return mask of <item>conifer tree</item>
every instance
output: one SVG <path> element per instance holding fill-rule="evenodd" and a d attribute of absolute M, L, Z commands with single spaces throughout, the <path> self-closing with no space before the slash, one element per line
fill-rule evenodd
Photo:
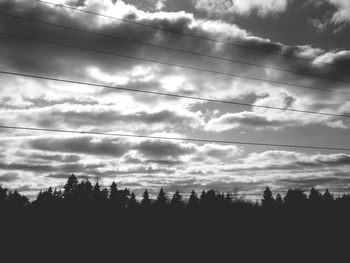
<path fill-rule="evenodd" d="M 112 202 L 116 202 L 116 201 L 118 197 L 118 191 L 117 184 L 113 181 L 110 187 L 110 193 L 109 198 Z"/>
<path fill-rule="evenodd" d="M 136 196 L 134 192 L 133 191 L 130 195 L 130 197 L 128 203 L 128 208 L 130 209 L 134 209 L 138 208 L 139 204 L 136 199 Z"/>
<path fill-rule="evenodd" d="M 158 208 L 165 208 L 167 206 L 168 200 L 165 192 L 163 188 L 161 188 L 157 196 L 157 198 L 155 202 L 155 206 Z"/>
<path fill-rule="evenodd" d="M 101 193 L 100 186 L 97 181 L 93 187 L 92 194 L 92 200 L 95 205 L 97 205 L 101 202 L 102 198 Z"/>
<path fill-rule="evenodd" d="M 177 209 L 182 209 L 184 206 L 183 200 L 181 195 L 177 189 L 176 192 L 174 194 L 170 203 L 172 208 Z"/>
<path fill-rule="evenodd" d="M 265 208 L 269 209 L 273 208 L 275 201 L 273 197 L 272 193 L 269 188 L 270 187 L 266 187 L 266 188 L 263 194 L 262 205 Z"/>
<path fill-rule="evenodd" d="M 314 188 L 313 187 L 310 191 L 309 198 L 309 203 L 312 208 L 317 208 L 322 204 L 323 200 L 322 194 L 317 190 Z"/>
<path fill-rule="evenodd" d="M 281 194 L 278 193 L 276 196 L 275 201 L 275 207 L 278 208 L 282 208 L 283 206 L 283 199 L 281 195 Z"/>
<path fill-rule="evenodd" d="M 68 179 L 64 187 L 64 191 L 63 194 L 65 200 L 69 202 L 76 201 L 78 198 L 78 190 L 77 192 L 78 180 L 77 178 L 73 173 Z"/>
<path fill-rule="evenodd" d="M 333 196 L 329 191 L 327 188 L 325 192 L 323 195 L 323 199 L 326 205 L 330 204 L 334 201 L 334 197 Z"/>
<path fill-rule="evenodd" d="M 193 210 L 194 210 L 198 209 L 199 205 L 199 199 L 196 192 L 193 189 L 189 198 L 188 205 L 188 209 Z"/>
<path fill-rule="evenodd" d="M 143 198 L 141 202 L 142 207 L 145 208 L 149 208 L 151 204 L 150 197 L 149 199 L 149 194 L 146 188 L 143 194 Z"/>

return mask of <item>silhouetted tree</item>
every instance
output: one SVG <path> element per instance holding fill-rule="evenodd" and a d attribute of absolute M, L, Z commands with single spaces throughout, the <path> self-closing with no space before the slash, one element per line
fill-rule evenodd
<path fill-rule="evenodd" d="M 230 206 L 232 203 L 233 198 L 231 193 L 229 192 L 227 192 L 225 196 L 225 204 L 228 206 Z"/>
<path fill-rule="evenodd" d="M 225 204 L 225 195 L 223 193 L 219 193 L 218 195 L 217 193 L 215 200 L 216 198 L 217 205 L 221 207 L 219 208 L 224 208 Z"/>
<path fill-rule="evenodd" d="M 57 204 L 53 191 L 51 187 L 49 187 L 47 191 L 40 191 L 34 203 L 37 207 L 44 208 L 46 209 L 51 208 L 53 209 L 56 204 Z"/>
<path fill-rule="evenodd" d="M 200 198 L 200 204 L 202 208 L 209 209 L 215 208 L 218 203 L 217 200 L 216 192 L 212 189 L 208 191 L 207 192 L 203 191 Z"/>
<path fill-rule="evenodd" d="M 151 202 L 149 197 L 149 193 L 148 193 L 147 189 L 146 189 L 143 194 L 143 198 L 141 202 L 142 207 L 145 208 L 149 208 L 151 206 Z"/>
<path fill-rule="evenodd" d="M 5 205 L 6 201 L 8 200 L 8 193 L 7 195 L 8 190 L 7 188 L 3 188 L 1 184 L 0 186 L 0 207 L 6 206 Z"/>
<path fill-rule="evenodd" d="M 113 181 L 110 187 L 110 193 L 109 198 L 112 203 L 115 203 L 117 201 L 118 197 L 118 191 L 117 184 Z"/>
<path fill-rule="evenodd" d="M 63 201 L 63 195 L 61 190 L 57 190 L 56 187 L 53 193 L 54 199 L 56 203 L 59 203 L 62 199 Z"/>
<path fill-rule="evenodd" d="M 321 193 L 317 190 L 314 188 L 313 187 L 310 191 L 309 198 L 309 206 L 313 208 L 320 208 L 323 202 L 323 198 Z"/>
<path fill-rule="evenodd" d="M 93 187 L 90 181 L 86 178 L 85 178 L 77 185 L 78 199 L 86 204 L 87 203 L 90 201 L 91 201 Z"/>
<path fill-rule="evenodd" d="M 109 194 L 108 190 L 105 188 L 104 187 L 101 191 L 101 199 L 103 203 L 107 203 Z"/>
<path fill-rule="evenodd" d="M 96 182 L 92 190 L 92 201 L 95 206 L 97 206 L 101 205 L 102 201 L 102 198 L 100 186 L 98 183 L 99 182 Z"/>
<path fill-rule="evenodd" d="M 50 187 L 45 191 L 40 191 L 37 196 L 36 200 L 30 203 L 28 198 L 16 192 L 8 192 L 8 190 L 0 185 L 0 208 L 11 207 L 15 209 L 21 209 L 34 207 L 40 209 L 51 208 L 50 212 L 57 208 L 62 204 L 69 204 L 80 205 L 72 207 L 69 213 L 74 212 L 77 208 L 82 207 L 87 210 L 81 210 L 77 209 L 78 213 L 82 212 L 83 215 L 87 215 L 84 212 L 90 213 L 90 208 L 99 208 L 111 207 L 110 204 L 115 208 L 132 210 L 142 206 L 143 211 L 151 211 L 157 213 L 155 209 L 151 209 L 151 201 L 147 190 L 144 191 L 141 206 L 137 199 L 135 193 L 130 193 L 129 189 L 118 190 L 116 182 L 112 182 L 110 193 L 106 188 L 102 189 L 97 181 L 93 186 L 87 177 L 79 182 L 76 176 L 72 174 L 68 179 L 64 187 L 63 193 L 59 190 L 54 190 Z M 295 213 L 295 208 L 318 208 L 323 209 L 329 207 L 341 209 L 346 212 L 350 205 L 350 195 L 346 194 L 341 197 L 334 199 L 333 195 L 327 189 L 323 195 L 316 189 L 312 188 L 308 197 L 301 189 L 296 188 L 288 190 L 284 198 L 278 193 L 274 199 L 269 187 L 265 188 L 261 202 L 261 206 L 265 208 L 270 208 L 269 212 L 283 207 L 283 211 L 291 211 L 296 215 L 303 215 L 300 213 Z M 213 189 L 206 191 L 204 189 L 199 199 L 194 189 L 192 191 L 187 206 L 189 210 L 200 214 L 204 211 L 210 211 L 204 215 L 212 218 L 224 216 L 234 210 L 244 208 L 244 212 L 260 207 L 258 201 L 256 205 L 242 198 L 238 198 L 237 194 L 234 195 L 234 201 L 230 192 L 223 194 Z M 164 208 L 168 207 L 177 213 L 182 213 L 181 211 L 185 206 L 183 199 L 178 190 L 174 193 L 170 202 L 163 188 L 161 188 L 154 203 L 154 207 L 159 208 Z M 97 216 L 100 214 L 95 211 L 90 216 Z M 59 212 L 65 211 L 68 206 L 63 206 L 64 209 Z M 231 219 L 229 216 L 221 218 Z M 201 206 L 204 210 L 198 210 Z"/>
<path fill-rule="evenodd" d="M 341 197 L 337 198 L 336 203 L 337 203 L 337 207 L 341 210 L 346 209 L 350 206 L 350 194 L 343 194 Z"/>
<path fill-rule="evenodd" d="M 126 188 L 122 190 L 118 190 L 117 185 L 114 181 L 113 181 L 110 188 L 110 192 L 109 199 L 112 205 L 113 206 L 118 209 L 125 209 L 128 203 L 128 199 L 130 195 L 130 191 Z"/>
<path fill-rule="evenodd" d="M 168 203 L 168 200 L 165 192 L 162 187 L 157 196 L 155 203 L 155 205 L 157 208 L 161 208 L 161 209 L 166 207 Z"/>
<path fill-rule="evenodd" d="M 328 205 L 332 204 L 333 200 L 334 202 L 334 198 L 333 196 L 329 191 L 327 188 L 325 192 L 323 195 L 323 199 L 326 205 Z"/>
<path fill-rule="evenodd" d="M 174 193 L 174 194 L 172 198 L 170 203 L 172 208 L 177 209 L 175 210 L 182 209 L 184 208 L 184 205 L 182 197 L 178 190 Z"/>
<path fill-rule="evenodd" d="M 128 203 L 128 200 L 130 195 L 130 191 L 126 188 L 125 189 L 117 191 L 117 197 L 116 204 L 117 208 L 122 209 L 126 208 Z"/>
<path fill-rule="evenodd" d="M 266 187 L 266 188 L 263 194 L 262 202 L 262 206 L 265 208 L 270 209 L 274 207 L 275 199 L 273 197 L 272 193 L 269 188 L 270 187 Z"/>
<path fill-rule="evenodd" d="M 286 195 L 284 198 L 284 204 L 289 208 L 304 208 L 306 204 L 307 198 L 306 194 L 300 189 L 298 188 L 294 188 L 296 189 L 292 189 L 288 190 Z"/>
<path fill-rule="evenodd" d="M 275 207 L 279 209 L 282 208 L 284 203 L 282 198 L 281 194 L 278 193 L 276 196 L 275 201 Z"/>
<path fill-rule="evenodd" d="M 8 196 L 8 198 L 9 206 L 14 209 L 21 209 L 28 205 L 29 204 L 29 200 L 27 197 L 20 194 L 19 194 L 16 189 L 14 192 L 10 192 Z"/>
<path fill-rule="evenodd" d="M 206 192 L 204 189 L 201 193 L 200 198 L 200 204 L 203 208 L 206 202 Z"/>
<path fill-rule="evenodd" d="M 135 193 L 133 191 L 130 195 L 130 197 L 128 203 L 128 208 L 134 210 L 139 207 L 139 203 L 137 202 Z"/>
<path fill-rule="evenodd" d="M 78 200 L 78 192 L 77 188 L 78 184 L 78 180 L 76 176 L 73 173 L 68 179 L 64 187 L 64 189 L 63 196 L 66 201 L 70 203 Z"/>
<path fill-rule="evenodd" d="M 193 210 L 195 210 L 199 208 L 199 199 L 196 192 L 193 189 L 189 198 L 188 205 L 188 209 Z"/>

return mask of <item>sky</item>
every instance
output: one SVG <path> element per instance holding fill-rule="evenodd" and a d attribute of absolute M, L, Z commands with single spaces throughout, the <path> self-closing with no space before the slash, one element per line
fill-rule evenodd
<path fill-rule="evenodd" d="M 52 3 L 68 5 L 86 11 L 98 13 L 117 18 L 113 19 L 64 8 L 33 0 L 0 0 L 0 70 L 126 88 L 176 94 L 259 105 L 343 115 L 350 115 L 349 87 L 350 45 L 348 37 L 350 32 L 350 2 L 346 0 L 150 0 L 47 0 Z M 163 187 L 170 193 L 178 189 L 183 193 L 213 188 L 219 191 L 236 191 L 249 197 L 261 194 L 267 185 L 275 192 L 283 193 L 289 188 L 299 187 L 305 190 L 316 187 L 322 190 L 327 188 L 337 194 L 350 192 L 350 152 L 279 147 L 195 142 L 139 138 L 0 129 L 0 184 L 30 196 L 50 186 L 62 187 L 70 174 L 85 176 L 106 186 L 113 181 L 138 193 L 147 188 L 153 194 Z M 350 118 L 226 104 L 132 92 L 4 74 L 0 74 L 0 125 L 156 136 L 328 147 L 350 148 Z M 6 16 L 4 14 L 23 17 L 94 32 L 100 35 L 51 26 Z M 27 38 L 32 38 L 101 51 L 100 53 L 34 41 Z M 140 44 L 135 41 L 213 56 L 202 56 Z M 287 85 L 249 79 L 255 78 L 292 84 Z M 217 74 L 188 68 L 200 68 L 227 74 Z M 254 66 L 228 61 L 237 60 L 260 65 Z M 153 28 L 126 22 L 118 19 L 149 25 Z M 250 47 L 244 48 L 225 44 L 221 42 Z M 105 53 L 118 53 L 130 58 L 112 55 Z M 178 64 L 186 67 L 175 67 L 164 63 Z M 3 33 L 26 37 L 27 39 L 10 36 Z M 153 63 L 146 60 L 160 61 L 164 64 Z M 222 42 L 209 41 L 202 38 L 214 39 Z M 244 76 L 249 78 L 234 77 L 229 74 Z M 197 34 L 201 39 L 188 36 Z"/>

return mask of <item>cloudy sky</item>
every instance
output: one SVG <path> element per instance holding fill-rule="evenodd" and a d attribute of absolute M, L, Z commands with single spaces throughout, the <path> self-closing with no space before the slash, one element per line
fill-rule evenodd
<path fill-rule="evenodd" d="M 284 108 L 344 115 L 350 114 L 349 87 L 350 75 L 350 2 L 346 0 L 115 0 L 47 0 L 53 3 L 69 5 L 87 11 L 148 25 L 152 28 L 60 7 L 32 0 L 0 0 L 0 70 L 106 85 Z M 154 191 L 162 187 L 171 192 L 178 188 L 181 192 L 213 188 L 220 191 L 237 190 L 248 195 L 260 194 L 266 185 L 281 193 L 291 187 L 330 189 L 338 193 L 350 191 L 350 152 L 344 151 L 316 150 L 171 141 L 150 139 L 54 133 L 0 129 L 0 184 L 30 195 L 49 186 L 61 186 L 71 173 L 90 176 L 106 186 L 114 179 L 121 185 L 137 191 L 147 188 Z M 350 118 L 206 102 L 182 98 L 174 98 L 2 74 L 0 74 L 0 125 L 187 138 L 331 147 L 350 148 Z M 217 74 L 106 54 L 112 53 L 221 72 L 226 74 Z M 8 14 L 90 31 L 100 34 L 96 35 L 9 17 L 3 14 Z M 33 38 L 105 52 L 105 54 L 12 37 L 7 34 Z M 230 76 L 231 74 L 293 84 L 287 85 Z M 175 48 L 227 59 L 223 60 L 176 51 Z M 243 48 L 203 39 L 208 38 L 247 47 Z M 231 62 L 227 60 L 241 61 L 261 65 L 255 66 Z M 151 45 L 167 46 L 173 50 L 161 49 Z M 139 43 L 122 40 L 120 38 L 133 40 Z M 197 34 L 201 39 L 188 36 Z M 169 31 L 184 32 L 179 34 Z"/>

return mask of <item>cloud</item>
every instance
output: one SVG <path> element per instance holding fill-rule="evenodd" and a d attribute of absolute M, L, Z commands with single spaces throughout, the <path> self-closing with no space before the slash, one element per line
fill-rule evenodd
<path fill-rule="evenodd" d="M 320 30 L 322 30 L 327 26 L 331 24 L 337 25 L 341 26 L 333 31 L 337 33 L 344 28 L 344 27 L 350 23 L 350 2 L 346 0 L 309 0 L 309 4 L 313 5 L 318 8 L 319 7 L 325 4 L 326 4 L 326 8 L 330 11 L 321 19 L 309 19 L 310 23 Z"/>
<path fill-rule="evenodd" d="M 350 126 L 350 121 L 346 118 L 339 117 L 337 116 L 309 114 L 302 112 L 297 112 L 253 107 L 251 111 L 243 111 L 232 113 L 230 112 L 219 115 L 219 114 L 212 115 L 205 125 L 204 130 L 212 132 L 222 132 L 242 128 L 258 130 L 279 130 L 297 126 L 300 127 L 313 125 L 317 124 L 323 126 L 347 130 Z M 303 111 L 309 111 L 331 113 L 342 115 L 346 115 L 349 110 L 350 105 L 346 103 L 339 105 L 331 105 L 325 101 L 323 102 L 320 101 L 311 107 L 305 107 L 305 105 L 310 103 L 310 99 L 297 96 L 288 95 L 284 93 L 278 93 L 256 99 L 255 105 L 274 107 L 282 109 L 295 109 Z M 336 111 L 331 109 L 337 107 Z M 324 60 L 326 58 L 320 58 Z"/>
<path fill-rule="evenodd" d="M 328 63 L 332 63 L 340 66 L 341 67 L 346 67 L 350 65 L 350 50 L 341 50 L 339 51 L 333 51 L 325 53 L 321 55 L 316 58 L 316 61 Z"/>
<path fill-rule="evenodd" d="M 103 126 L 105 130 L 115 127 L 122 127 L 126 130 L 133 130 L 133 131 L 145 129 L 162 130 L 165 128 L 173 128 L 173 129 L 187 125 L 194 128 L 200 127 L 203 123 L 201 113 L 178 109 L 175 108 L 171 111 L 167 109 L 154 110 L 148 108 L 141 111 L 129 109 L 129 110 L 117 105 L 89 105 L 69 104 L 65 103 L 52 106 L 32 109 L 3 111 L 2 119 L 8 123 L 12 121 L 24 123 L 35 123 L 37 126 L 49 128 L 58 127 L 71 129 L 78 128 L 82 129 L 92 127 Z"/>
<path fill-rule="evenodd" d="M 175 174 L 176 170 L 175 168 L 157 168 L 150 166 L 146 166 L 140 165 L 138 166 L 134 166 L 127 168 L 118 168 L 107 170 L 109 169 L 100 169 L 90 170 L 89 172 L 98 178 L 115 178 L 116 176 L 120 177 L 121 176 L 126 176 L 127 178 L 134 177 L 139 175 L 144 176 L 155 175 L 157 176 Z"/>
<path fill-rule="evenodd" d="M 76 163 L 60 164 L 51 164 L 53 163 L 37 164 L 28 163 L 14 162 L 10 163 L 0 162 L 0 169 L 4 170 L 15 171 L 19 171 L 30 172 L 34 174 L 40 175 L 44 173 L 51 173 L 55 172 L 64 173 L 88 173 L 90 169 L 95 169 L 97 165 L 91 164 Z"/>
<path fill-rule="evenodd" d="M 27 153 L 18 152 L 17 155 L 28 159 L 29 160 L 33 161 L 37 161 L 41 162 L 50 161 L 64 163 L 73 163 L 78 162 L 81 160 L 80 156 L 73 154 L 49 154 L 33 152 Z"/>
<path fill-rule="evenodd" d="M 18 173 L 10 172 L 8 172 L 0 176 L 0 183 L 4 182 L 5 183 L 9 183 L 15 181 L 19 179 L 19 177 Z"/>
<path fill-rule="evenodd" d="M 226 145 L 210 144 L 206 144 L 203 146 L 199 147 L 200 151 L 205 157 L 209 159 L 213 158 L 219 160 L 224 160 L 231 161 L 236 157 L 241 154 L 241 150 L 239 147 L 232 145 Z"/>
<path fill-rule="evenodd" d="M 283 122 L 275 120 L 269 120 L 264 116 L 258 116 L 252 112 L 241 112 L 239 113 L 229 113 L 219 116 L 221 117 L 211 119 L 205 126 L 205 130 L 210 131 L 217 132 L 221 132 L 225 131 L 239 128 L 244 127 L 251 127 L 257 129 L 261 129 L 268 128 L 277 129 L 283 127 Z"/>
<path fill-rule="evenodd" d="M 332 22 L 336 24 L 345 23 L 350 23 L 350 2 L 347 0 L 325 0 L 327 1 L 331 4 L 335 6 L 337 9 L 337 11 L 333 14 L 332 18 Z"/>
<path fill-rule="evenodd" d="M 63 179 L 67 180 L 71 175 L 70 173 L 52 173 L 46 176 L 46 177 L 50 178 L 59 179 Z"/>
<path fill-rule="evenodd" d="M 248 1 L 244 0 L 194 0 L 195 7 L 200 10 L 205 11 L 209 13 L 220 14 L 227 14 L 250 15 L 254 10 L 259 16 L 264 17 L 271 14 L 276 14 L 284 12 L 287 8 L 288 4 L 292 0 L 266 0 L 262 1 L 258 0 L 252 0 Z"/>
<path fill-rule="evenodd" d="M 312 169 L 321 169 L 324 167 L 331 167 L 350 166 L 350 155 L 342 154 L 334 154 L 324 155 L 320 154 L 310 155 L 294 152 L 273 150 L 275 151 L 267 151 L 260 153 L 253 153 L 249 154 L 246 158 L 242 159 L 241 163 L 223 166 L 222 168 L 224 171 L 245 170 L 283 170 Z"/>
<path fill-rule="evenodd" d="M 133 148 L 137 149 L 141 155 L 146 156 L 149 158 L 170 158 L 168 157 L 177 158 L 183 155 L 188 155 L 194 153 L 195 153 L 196 149 L 194 145 L 192 144 L 179 144 L 171 142 L 158 140 L 148 140 L 142 142 L 138 145 Z"/>
<path fill-rule="evenodd" d="M 156 0 L 155 7 L 156 10 L 160 10 L 164 9 L 168 0 Z"/>
<path fill-rule="evenodd" d="M 7 170 L 27 171 L 36 172 L 44 172 L 51 171 L 55 168 L 53 167 L 45 164 L 45 165 L 34 164 L 20 163 L 6 163 L 0 162 L 0 169 Z"/>
<path fill-rule="evenodd" d="M 315 19 L 308 19 L 308 23 L 312 25 L 318 32 L 322 32 L 326 29 L 329 24 L 330 23 L 326 20 L 324 21 L 321 19 L 317 19 L 317 18 Z"/>
<path fill-rule="evenodd" d="M 31 140 L 28 145 L 33 149 L 44 151 L 49 151 L 69 153 L 78 153 L 94 155 L 101 155 L 108 156 L 119 157 L 123 155 L 128 151 L 129 147 L 128 143 L 122 140 L 114 139 L 114 140 L 106 138 L 95 139 L 92 137 L 73 137 L 69 138 L 42 138 Z"/>

